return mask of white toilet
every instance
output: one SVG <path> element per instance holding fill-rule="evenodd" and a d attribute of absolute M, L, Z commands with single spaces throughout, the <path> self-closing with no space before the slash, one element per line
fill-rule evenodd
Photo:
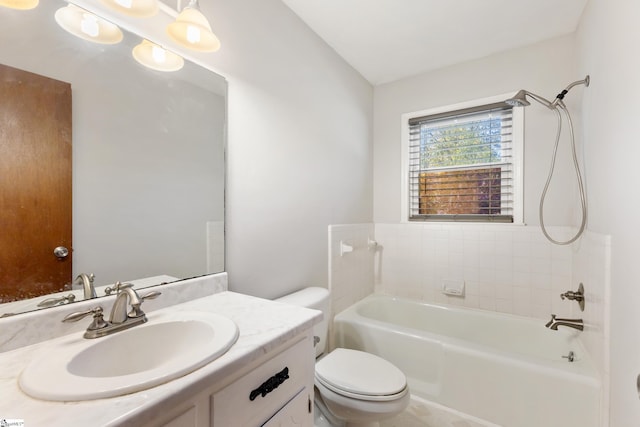
<path fill-rule="evenodd" d="M 324 355 L 327 346 L 328 328 L 330 317 L 330 295 L 328 289 L 316 287 L 309 287 L 275 300 L 281 302 L 321 310 L 324 315 L 323 321 L 314 328 L 314 333 L 320 340 L 316 346 L 315 392 L 316 414 L 316 427 L 333 426 L 377 426 L 379 421 L 396 415 L 406 408 L 411 398 L 405 375 L 391 363 L 373 354 L 355 350 L 339 348 Z"/>

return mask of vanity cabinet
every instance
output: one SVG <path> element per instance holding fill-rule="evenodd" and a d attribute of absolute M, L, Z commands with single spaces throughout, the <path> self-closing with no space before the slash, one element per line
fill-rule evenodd
<path fill-rule="evenodd" d="M 230 373 L 224 380 L 211 385 L 204 391 L 173 406 L 171 411 L 160 411 L 157 415 L 157 420 L 146 425 L 150 427 L 199 427 L 212 426 L 216 427 L 289 426 L 313 426 L 313 389 L 315 358 L 312 334 L 308 333 L 297 337 L 234 373 Z"/>
<path fill-rule="evenodd" d="M 179 378 L 139 391 L 107 398 L 62 402 L 47 401 L 30 397 L 19 389 L 20 375 L 34 359 L 68 347 L 82 337 L 82 324 L 78 331 L 42 342 L 33 341 L 0 353 L 0 415 L 24 420 L 26 426 L 75 427 L 98 426 L 125 427 L 202 427 L 313 426 L 313 406 L 315 351 L 313 343 L 313 328 L 322 318 L 321 312 L 226 291 L 222 291 L 167 307 L 149 313 L 150 324 L 158 317 L 171 316 L 186 319 L 186 313 L 210 313 L 227 317 L 237 324 L 239 335 L 237 340 L 226 353 L 202 367 Z M 48 313 L 36 313 L 29 326 L 34 337 L 41 324 L 53 324 L 50 318 L 58 319 L 71 312 L 89 308 L 96 302 L 88 301 L 73 307 L 54 309 Z M 10 317 L 4 320 L 1 338 L 7 341 L 23 332 L 25 326 L 13 325 Z M 152 351 L 164 352 L 167 346 L 178 345 L 181 352 L 189 353 L 195 349 L 188 344 L 182 345 L 164 337 Z M 118 350 L 117 361 L 127 364 L 128 347 Z M 174 284 L 159 287 L 165 297 L 176 290 Z M 66 387 L 56 383 L 56 389 Z"/>

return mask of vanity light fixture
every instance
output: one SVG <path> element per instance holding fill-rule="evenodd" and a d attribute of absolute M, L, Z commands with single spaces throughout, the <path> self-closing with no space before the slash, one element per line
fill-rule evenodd
<path fill-rule="evenodd" d="M 207 52 L 212 52 L 217 51 L 220 47 L 220 42 L 216 35 L 212 32 L 211 26 L 206 18 L 199 9 L 198 0 L 190 0 L 188 5 L 180 12 L 175 21 L 167 26 L 167 32 L 172 39 L 183 46 L 196 51 Z"/>
<path fill-rule="evenodd" d="M 145 39 L 142 42 L 133 48 L 132 53 L 133 57 L 141 64 L 149 68 L 159 71 L 170 72 L 179 70 L 184 66 L 184 62 L 183 58 L 176 54 L 163 48 L 160 46 Z"/>
<path fill-rule="evenodd" d="M 150 17 L 154 15 L 158 12 L 158 0 L 102 0 L 102 3 L 119 12 L 129 16 L 138 17 Z"/>
<path fill-rule="evenodd" d="M 55 20 L 63 29 L 76 36 L 85 40 L 103 44 L 116 44 L 123 40 L 123 34 L 119 27 L 73 4 L 70 4 L 65 7 L 58 9 L 55 14 Z"/>
<path fill-rule="evenodd" d="M 38 6 L 40 0 L 0 0 L 0 5 L 8 8 L 22 10 L 26 10 L 33 9 Z"/>

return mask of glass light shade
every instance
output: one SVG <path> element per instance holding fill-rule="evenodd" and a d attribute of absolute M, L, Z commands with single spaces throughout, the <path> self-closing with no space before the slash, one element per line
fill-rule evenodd
<path fill-rule="evenodd" d="M 161 47 L 156 44 L 144 39 L 141 43 L 134 47 L 132 51 L 132 55 L 138 62 L 146 67 L 159 71 L 170 72 L 180 70 L 184 65 L 184 61 L 182 57 Z"/>
<path fill-rule="evenodd" d="M 70 3 L 68 6 L 58 9 L 55 14 L 55 20 L 63 29 L 76 36 L 85 40 L 103 44 L 116 44 L 123 40 L 123 34 L 119 27 Z"/>
<path fill-rule="evenodd" d="M 150 17 L 154 15 L 158 12 L 158 0 L 102 0 L 102 2 L 111 8 L 125 15 L 136 17 Z"/>
<path fill-rule="evenodd" d="M 167 26 L 167 32 L 172 39 L 184 46 L 193 50 L 205 52 L 212 52 L 217 51 L 220 47 L 220 42 L 216 35 L 212 32 L 210 24 L 204 15 L 198 10 L 188 6 L 179 14 L 175 21 Z"/>
<path fill-rule="evenodd" d="M 25 10 L 32 9 L 38 6 L 40 0 L 0 0 L 0 6 L 2 6 L 14 9 Z"/>

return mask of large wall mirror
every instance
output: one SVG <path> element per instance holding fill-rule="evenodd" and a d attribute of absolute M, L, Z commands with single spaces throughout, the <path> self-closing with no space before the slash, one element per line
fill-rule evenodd
<path fill-rule="evenodd" d="M 66 262 L 71 262 L 71 275 L 49 295 L 39 295 L 37 289 L 31 293 L 28 282 L 18 298 L 6 298 L 0 305 L 0 316 L 38 309 L 41 301 L 68 295 L 76 278 L 82 273 L 94 275 L 98 296 L 105 295 L 101 289 L 118 281 L 133 282 L 139 287 L 224 271 L 224 204 L 225 170 L 226 82 L 224 78 L 188 60 L 180 71 L 160 72 L 143 67 L 132 58 L 131 51 L 141 41 L 141 37 L 124 30 L 124 39 L 116 45 L 101 45 L 79 39 L 60 28 L 54 20 L 55 11 L 67 5 L 64 0 L 44 0 L 33 10 L 21 11 L 0 7 L 0 64 L 71 84 L 72 171 L 72 242 Z M 32 268 L 28 260 L 17 260 L 11 264 L 18 271 L 0 283 L 0 289 L 15 278 L 29 278 Z M 5 190 L 0 189 L 0 204 L 8 187 L 21 189 L 20 179 L 9 182 L 6 176 L 0 176 Z M 29 248 L 31 252 L 46 251 L 54 259 L 55 244 L 45 248 Z M 3 134 L 0 130 L 0 150 L 9 150 Z M 17 241 L 6 247 L 0 247 L 0 251 L 11 251 L 22 242 Z M 25 161 L 19 168 L 33 168 L 31 162 Z M 81 292 L 75 300 L 83 300 Z M 29 211 L 37 210 L 37 203 Z"/>

